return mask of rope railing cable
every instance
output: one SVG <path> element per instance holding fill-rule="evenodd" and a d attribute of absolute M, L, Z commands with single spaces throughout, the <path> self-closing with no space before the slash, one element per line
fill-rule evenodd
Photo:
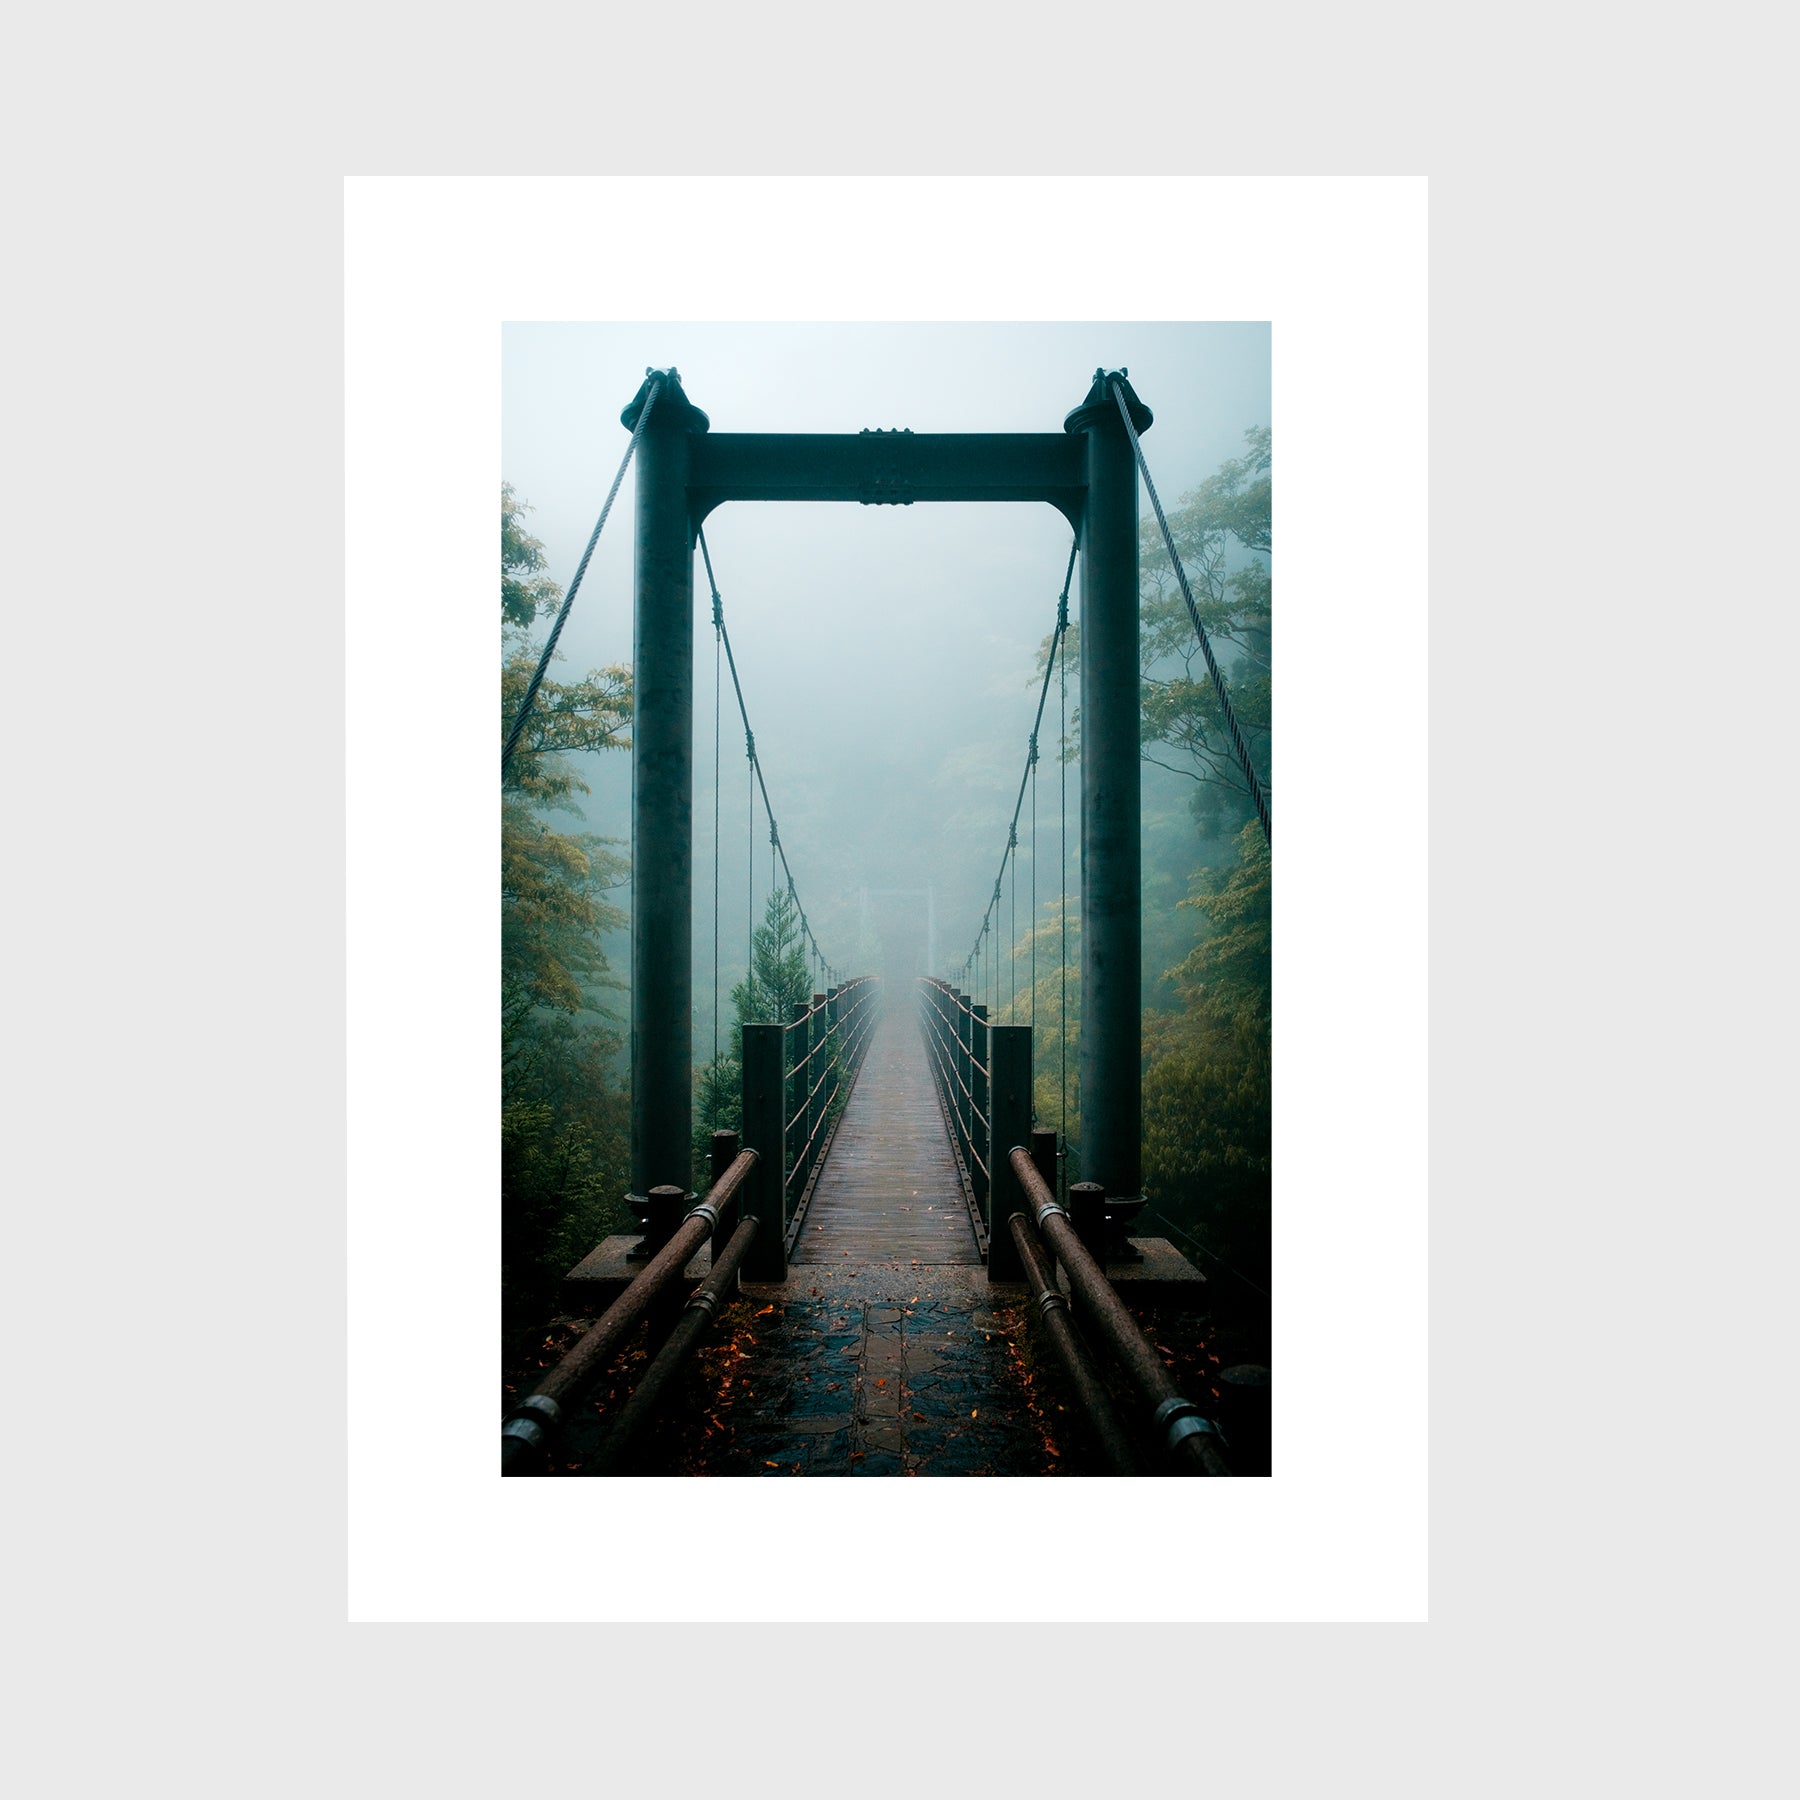
<path fill-rule="evenodd" d="M 645 400 L 622 460 L 529 683 L 503 747 L 502 772 L 504 776 L 534 705 L 548 666 L 554 655 L 557 643 L 627 469 L 648 422 L 662 388 L 662 375 L 652 375 L 648 383 Z"/>
<path fill-rule="evenodd" d="M 1052 676 L 1067 628 L 1067 598 L 1072 579 L 1078 548 L 1078 539 L 1072 543 L 1062 591 L 1059 597 L 1057 620 L 1040 690 L 1026 761 L 1008 828 L 1008 842 L 1002 856 L 993 891 L 973 948 L 963 967 L 965 975 L 984 952 L 984 941 L 992 925 L 997 926 L 1003 884 L 1009 861 L 1017 847 L 1017 828 L 1036 755 L 1036 745 Z M 994 1000 L 998 1011 L 998 949 L 996 928 L 994 935 Z"/>
<path fill-rule="evenodd" d="M 1131 442 L 1206 663 L 1217 700 L 1229 730 L 1235 756 L 1243 774 L 1267 844 L 1271 843 L 1269 811 L 1266 798 L 1202 620 L 1145 458 L 1120 382 L 1115 378 L 1108 382 Z"/>
<path fill-rule="evenodd" d="M 834 966 L 824 957 L 799 896 L 771 804 L 761 763 L 756 747 L 727 626 L 724 621 L 722 598 L 717 587 L 703 528 L 698 536 L 714 607 L 715 619 L 732 681 L 746 737 L 746 753 L 769 820 L 771 851 L 771 892 L 775 885 L 773 873 L 775 858 L 779 858 L 789 895 L 797 910 L 803 936 L 828 972 L 836 973 Z"/>

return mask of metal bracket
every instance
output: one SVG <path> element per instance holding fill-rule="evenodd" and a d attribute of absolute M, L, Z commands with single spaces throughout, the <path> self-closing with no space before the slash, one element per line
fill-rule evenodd
<path fill-rule="evenodd" d="M 1166 1430 L 1166 1447 L 1172 1454 L 1187 1437 L 1209 1434 L 1214 1435 L 1222 1445 L 1226 1441 L 1216 1424 L 1204 1417 L 1194 1403 L 1178 1396 L 1161 1402 L 1154 1415 L 1153 1425 L 1158 1431 Z"/>
<path fill-rule="evenodd" d="M 518 1438 L 534 1449 L 540 1451 L 546 1448 L 551 1434 L 559 1427 L 563 1416 L 561 1408 L 551 1396 L 535 1394 L 526 1397 L 503 1424 L 501 1436 Z"/>
<path fill-rule="evenodd" d="M 896 452 L 898 439 L 913 437 L 911 429 L 874 430 L 865 428 L 858 434 L 860 439 L 871 439 L 869 461 L 858 496 L 861 503 L 867 505 L 909 505 L 913 503 L 913 483 L 904 471 L 901 458 Z"/>

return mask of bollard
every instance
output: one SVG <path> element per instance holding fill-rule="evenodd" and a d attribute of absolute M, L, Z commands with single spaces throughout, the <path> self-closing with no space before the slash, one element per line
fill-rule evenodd
<path fill-rule="evenodd" d="M 1052 1195 L 1060 1193 L 1057 1165 L 1060 1134 L 1053 1128 L 1034 1127 L 1031 1133 L 1029 1152 L 1034 1166 Z"/>
<path fill-rule="evenodd" d="M 1106 1261 L 1105 1188 L 1098 1182 L 1078 1182 L 1068 1189 L 1068 1211 L 1072 1225 L 1083 1246 L 1103 1269 Z"/>
<path fill-rule="evenodd" d="M 785 1027 L 766 1023 L 743 1026 L 742 1105 L 744 1147 L 759 1152 L 759 1162 L 746 1185 L 742 1202 L 745 1214 L 756 1217 L 760 1224 L 742 1269 L 743 1279 L 759 1282 L 777 1282 L 786 1280 L 783 1131 Z"/>
<path fill-rule="evenodd" d="M 711 1135 L 709 1162 L 709 1190 L 717 1185 L 739 1153 L 740 1141 L 738 1132 L 716 1129 Z M 721 1210 L 712 1232 L 711 1253 L 714 1264 L 719 1260 L 741 1216 L 739 1198 L 735 1193 Z"/>
<path fill-rule="evenodd" d="M 1221 1369 L 1217 1377 L 1219 1388 L 1218 1422 L 1225 1436 L 1234 1474 L 1257 1476 L 1271 1474 L 1271 1442 L 1270 1373 L 1266 1366 L 1244 1364 Z"/>
<path fill-rule="evenodd" d="M 1010 1149 L 1031 1140 L 1032 1028 L 1028 1026 L 992 1026 L 988 1032 L 991 1062 L 991 1142 L 1001 1147 L 991 1190 L 991 1219 L 988 1248 L 988 1277 L 990 1282 L 1023 1282 L 1024 1267 L 1007 1222 L 1013 1212 L 1025 1209 L 1025 1198 L 1010 1163 Z"/>
<path fill-rule="evenodd" d="M 671 1184 L 651 1187 L 648 1197 L 646 1245 L 652 1256 L 669 1243 L 689 1210 L 691 1197 L 685 1189 Z M 652 1304 L 647 1321 L 651 1345 L 659 1345 L 672 1329 L 685 1305 L 689 1294 L 684 1278 L 678 1277 L 670 1283 Z"/>

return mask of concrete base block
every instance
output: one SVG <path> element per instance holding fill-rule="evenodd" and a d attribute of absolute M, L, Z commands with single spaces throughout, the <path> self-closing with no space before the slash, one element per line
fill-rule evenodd
<path fill-rule="evenodd" d="M 1104 1265 L 1105 1275 L 1123 1299 L 1129 1302 L 1173 1303 L 1190 1312 L 1205 1313 L 1210 1311 L 1209 1285 L 1205 1276 L 1166 1239 L 1153 1237 L 1128 1237 L 1127 1242 L 1138 1255 L 1138 1260 L 1128 1261 L 1108 1260 Z M 1058 1265 L 1057 1278 L 1062 1292 L 1069 1292 L 1067 1274 Z"/>
<path fill-rule="evenodd" d="M 562 1278 L 561 1302 L 574 1312 L 599 1313 L 614 1301 L 647 1265 L 647 1259 L 634 1261 L 627 1258 L 644 1240 L 637 1234 L 622 1234 L 608 1237 Z M 704 1280 L 711 1270 L 711 1245 L 703 1245 L 686 1267 L 681 1281 L 690 1286 Z"/>

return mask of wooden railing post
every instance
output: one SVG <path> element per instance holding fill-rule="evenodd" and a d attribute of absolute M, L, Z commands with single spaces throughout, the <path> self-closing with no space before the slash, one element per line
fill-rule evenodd
<path fill-rule="evenodd" d="M 743 1026 L 742 1105 L 744 1148 L 756 1150 L 760 1158 L 746 1185 L 743 1202 L 746 1213 L 760 1222 L 742 1271 L 746 1280 L 775 1283 L 786 1279 L 784 1184 L 785 1026 L 765 1023 Z"/>
<path fill-rule="evenodd" d="M 828 1041 L 830 1028 L 826 993 L 815 993 L 812 997 L 811 1021 L 808 1034 L 809 1048 L 812 1052 L 808 1065 L 805 1086 L 809 1098 L 806 1107 L 807 1168 L 809 1177 L 817 1157 L 823 1118 L 830 1090 L 821 1085 L 827 1072 L 831 1047 Z"/>
<path fill-rule="evenodd" d="M 958 990 L 952 995 L 955 1002 L 950 1023 L 954 1036 L 953 1067 L 957 1077 L 952 1090 L 953 1114 L 958 1147 L 966 1164 L 970 1164 L 966 1093 L 971 1079 L 969 1064 L 972 1039 L 972 1020 L 967 1010 L 967 998 Z"/>
<path fill-rule="evenodd" d="M 995 1025 L 988 1030 L 991 1078 L 989 1107 L 992 1180 L 988 1251 L 988 1277 L 990 1281 L 1022 1281 L 1025 1273 L 1008 1224 L 1011 1213 L 1025 1209 L 1025 1200 L 1016 1172 L 1011 1168 L 1010 1153 L 1015 1146 L 1029 1146 L 1032 1138 L 1032 1027 L 1023 1025 Z"/>
<path fill-rule="evenodd" d="M 988 1007 L 978 1002 L 970 1008 L 974 1018 L 972 1033 L 971 1127 L 976 1160 L 971 1165 L 976 1201 L 992 1238 L 994 1232 L 990 1201 L 993 1164 L 990 1089 L 992 1030 L 987 1023 Z"/>

